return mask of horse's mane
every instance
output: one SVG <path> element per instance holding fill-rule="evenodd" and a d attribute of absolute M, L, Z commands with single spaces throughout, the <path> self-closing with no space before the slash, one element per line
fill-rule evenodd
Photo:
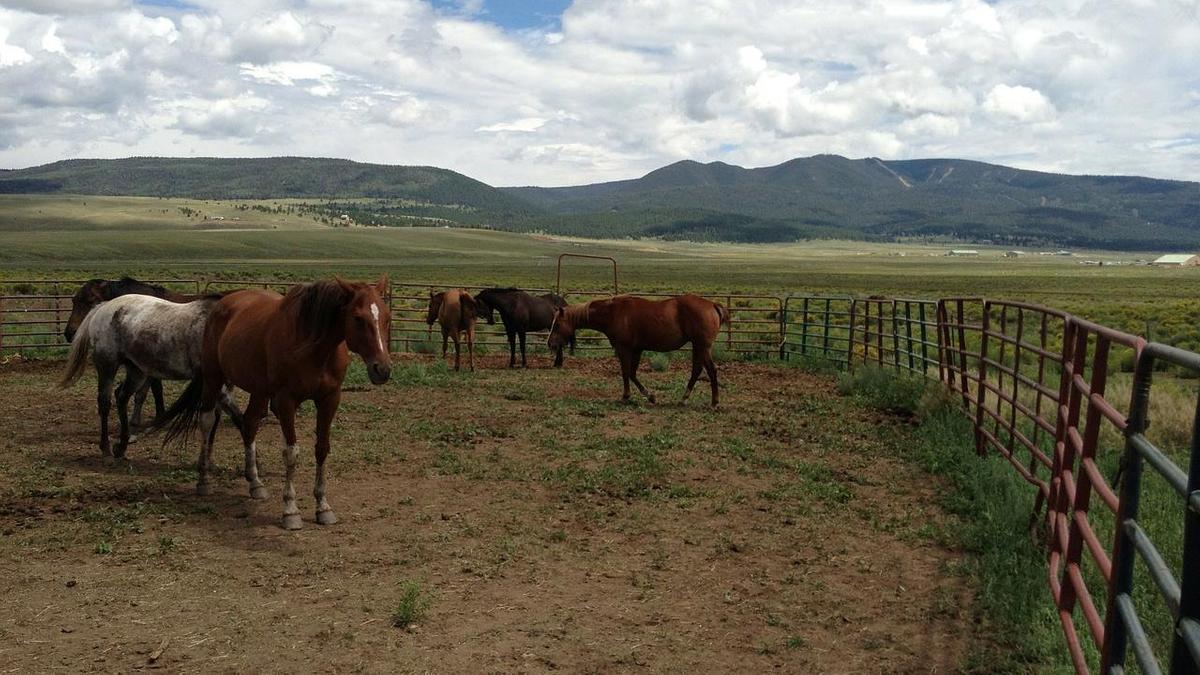
<path fill-rule="evenodd" d="M 302 340 L 311 344 L 320 343 L 334 331 L 341 328 L 340 321 L 349 293 L 337 282 L 327 280 L 292 286 L 283 299 L 282 309 L 295 315 L 298 335 Z"/>
<path fill-rule="evenodd" d="M 563 308 L 566 316 L 571 321 L 571 325 L 577 328 L 586 326 L 584 325 L 590 322 L 590 305 L 595 301 L 588 301 L 583 303 L 573 305 L 569 305 Z"/>
<path fill-rule="evenodd" d="M 150 295 L 164 299 L 170 292 L 166 287 L 139 281 L 127 275 L 117 280 L 108 282 L 103 286 L 105 299 L 109 300 L 122 295 L 135 294 Z"/>

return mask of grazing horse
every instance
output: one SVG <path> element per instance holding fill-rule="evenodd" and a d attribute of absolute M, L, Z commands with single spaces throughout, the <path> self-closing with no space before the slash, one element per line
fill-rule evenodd
<path fill-rule="evenodd" d="M 383 298 L 389 284 L 384 276 L 375 284 L 348 282 L 338 279 L 294 286 L 283 296 L 268 290 L 250 289 L 229 293 L 217 302 L 205 329 L 201 373 L 154 426 L 171 425 L 164 442 L 183 436 L 199 425 L 203 437 L 198 464 L 197 494 L 210 494 L 209 469 L 216 426 L 214 407 L 224 386 L 231 384 L 250 393 L 242 434 L 245 458 L 245 475 L 252 499 L 266 498 L 266 490 L 258 474 L 255 437 L 269 406 L 278 418 L 286 445 L 283 453 L 285 468 L 282 526 L 288 530 L 302 527 L 294 487 L 298 451 L 295 427 L 296 412 L 302 401 L 311 400 L 316 404 L 315 481 L 316 521 L 325 526 L 338 521 L 326 498 L 325 462 L 330 449 L 330 431 L 341 397 L 341 388 L 352 351 L 363 359 L 371 382 L 378 385 L 389 380 L 391 362 L 386 340 L 391 315 Z"/>
<path fill-rule="evenodd" d="M 477 314 L 478 303 L 467 291 L 459 289 L 435 293 L 431 292 L 427 311 L 426 322 L 431 328 L 434 322 L 440 323 L 443 339 L 443 360 L 447 354 L 447 339 L 452 337 L 455 349 L 455 371 L 460 370 L 460 342 L 462 333 L 466 334 L 470 370 L 474 372 L 474 326 Z"/>
<path fill-rule="evenodd" d="M 711 384 L 713 407 L 718 405 L 718 384 L 716 368 L 712 356 L 712 346 L 722 325 L 730 323 L 729 311 L 721 305 L 695 295 L 687 294 L 658 301 L 623 295 L 558 309 L 548 341 L 550 349 L 560 349 L 579 329 L 588 328 L 600 331 L 607 336 L 620 362 L 624 384 L 623 401 L 630 398 L 630 381 L 653 405 L 655 398 L 637 379 L 637 371 L 643 351 L 667 352 L 677 350 L 691 341 L 693 354 L 691 376 L 681 402 L 686 403 L 702 370 L 706 370 Z"/>
<path fill-rule="evenodd" d="M 516 341 L 519 336 L 522 367 L 526 367 L 526 337 L 528 332 L 546 330 L 553 324 L 556 308 L 568 306 L 562 297 L 552 293 L 535 296 L 515 288 L 489 288 L 479 292 L 475 297 L 483 317 L 490 326 L 495 323 L 494 312 L 498 312 L 504 326 L 510 348 L 510 368 L 515 367 L 516 355 Z M 560 346 L 555 352 L 554 367 L 561 367 L 563 362 L 563 350 Z M 572 337 L 570 344 L 573 355 L 576 342 Z"/>
<path fill-rule="evenodd" d="M 64 338 L 68 343 L 72 342 L 80 324 L 93 307 L 101 303 L 124 295 L 135 294 L 152 296 L 178 303 L 190 302 L 204 296 L 179 294 L 162 286 L 142 282 L 127 276 L 117 280 L 92 279 L 84 283 L 72 297 L 72 312 L 64 329 Z M 140 428 L 144 403 L 148 390 L 153 392 L 156 411 L 156 415 L 162 415 L 164 408 L 161 380 L 157 378 L 148 378 L 148 385 L 137 390 L 134 397 L 132 424 L 134 428 Z"/>
<path fill-rule="evenodd" d="M 128 402 L 134 392 L 143 390 L 148 379 L 189 380 L 200 374 L 201 354 L 205 323 L 220 297 L 216 295 L 182 304 L 140 294 L 121 295 L 92 309 L 76 327 L 67 367 L 60 384 L 65 387 L 75 382 L 84 371 L 90 350 L 98 377 L 98 403 L 100 422 L 100 445 L 103 456 L 123 457 L 130 441 Z M 117 391 L 117 404 L 120 427 L 120 438 L 115 450 L 111 450 L 108 434 L 108 419 L 116 373 L 123 365 L 126 373 L 125 383 Z M 221 397 L 222 406 L 238 426 L 242 417 L 226 390 Z"/>

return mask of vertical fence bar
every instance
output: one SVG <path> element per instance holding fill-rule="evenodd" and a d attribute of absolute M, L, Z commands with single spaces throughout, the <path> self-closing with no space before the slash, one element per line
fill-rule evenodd
<path fill-rule="evenodd" d="M 1190 462 L 1186 487 L 1184 517 L 1184 539 L 1179 612 L 1176 622 L 1172 648 L 1171 669 L 1173 675 L 1196 675 L 1200 670 L 1200 656 L 1190 651 L 1185 641 L 1186 631 L 1192 630 L 1200 634 L 1200 400 L 1195 411 L 1190 452 Z"/>
<path fill-rule="evenodd" d="M 980 340 L 979 379 L 977 384 L 974 432 L 977 455 L 983 456 L 986 451 L 985 440 L 983 435 L 984 415 L 986 400 L 988 369 L 987 363 L 990 332 L 990 323 L 991 305 L 990 301 L 984 301 L 983 306 L 982 322 Z M 965 345 L 961 346 L 965 351 Z"/>
<path fill-rule="evenodd" d="M 801 353 L 803 356 L 807 356 L 807 349 L 809 313 L 809 298 L 805 297 L 802 304 L 802 320 L 801 324 L 802 328 L 801 341 Z M 826 335 L 829 327 L 826 324 Z"/>

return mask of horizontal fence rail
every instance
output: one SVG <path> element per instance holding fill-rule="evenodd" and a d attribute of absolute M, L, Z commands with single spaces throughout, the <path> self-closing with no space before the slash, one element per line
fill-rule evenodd
<path fill-rule="evenodd" d="M 1045 543 L 1047 584 L 1063 630 L 1066 649 L 1077 672 L 1123 673 L 1130 647 L 1140 673 L 1157 673 L 1165 662 L 1172 673 L 1200 673 L 1200 399 L 1186 452 L 1165 450 L 1147 437 L 1153 375 L 1164 364 L 1200 376 L 1200 356 L 1034 304 L 969 297 L 935 299 L 710 293 L 704 295 L 731 312 L 715 346 L 717 352 L 747 358 L 826 361 L 841 369 L 882 368 L 936 380 L 949 392 L 972 424 L 977 453 L 997 452 L 1032 489 L 1031 527 Z M 83 280 L 4 281 L 0 287 L 0 355 L 65 348 L 63 330 L 71 313 L 71 298 Z M 434 351 L 438 336 L 426 322 L 430 293 L 457 287 L 476 293 L 481 287 L 451 284 L 395 282 L 388 288 L 389 344 L 394 352 Z M 1143 486 L 1148 475 L 1164 482 L 1178 516 L 1178 533 L 1152 534 L 1141 511 L 1150 489 Z M 151 281 L 187 293 L 226 291 L 248 286 L 283 291 L 298 282 L 254 279 L 225 280 L 170 279 Z M 1145 626 L 1149 611 L 1169 618 L 1173 627 L 1167 654 L 1158 654 Z M 498 316 L 495 325 L 477 324 L 476 346 L 505 353 L 509 344 Z M 611 297 L 616 285 L 611 289 L 562 289 L 561 294 L 570 304 Z M 595 331 L 583 331 L 577 339 L 580 352 L 608 352 L 607 340 Z M 548 354 L 545 331 L 529 334 L 527 349 L 532 354 Z M 1161 600 L 1157 608 L 1144 606 L 1147 586 Z M 650 299 L 669 297 L 673 292 L 632 292 Z M 549 289 L 526 289 L 537 295 Z"/>

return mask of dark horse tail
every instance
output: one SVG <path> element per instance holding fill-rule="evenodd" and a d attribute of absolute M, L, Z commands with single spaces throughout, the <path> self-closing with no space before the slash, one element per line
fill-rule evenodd
<path fill-rule="evenodd" d="M 155 418 L 154 422 L 149 427 L 149 431 L 167 430 L 162 441 L 164 445 L 176 440 L 186 439 L 198 425 L 198 419 L 203 388 L 203 379 L 200 375 L 190 381 L 178 399 L 163 413 Z"/>
<path fill-rule="evenodd" d="M 719 303 L 713 303 L 719 319 L 719 325 L 729 325 L 731 319 L 729 310 Z"/>

